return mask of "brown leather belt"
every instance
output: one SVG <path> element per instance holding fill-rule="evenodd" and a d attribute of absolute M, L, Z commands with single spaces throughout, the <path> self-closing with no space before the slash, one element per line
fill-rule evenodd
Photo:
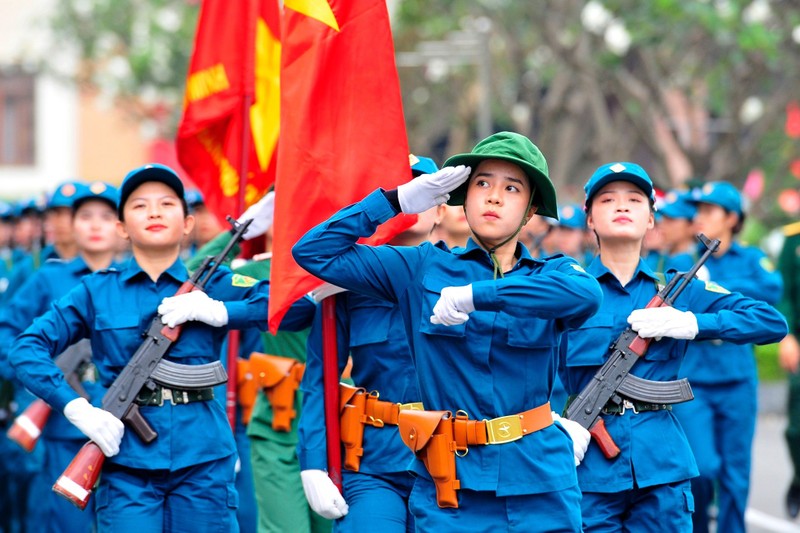
<path fill-rule="evenodd" d="M 404 410 L 423 410 L 424 408 L 421 402 L 402 404 L 379 400 L 378 394 L 370 393 L 366 398 L 364 423 L 376 427 L 382 427 L 385 425 L 397 425 L 398 421 L 399 413 Z"/>
<path fill-rule="evenodd" d="M 540 430 L 553 424 L 551 410 L 549 402 L 542 405 L 518 414 L 505 416 L 487 420 L 468 420 L 466 413 L 459 411 L 453 420 L 456 445 L 459 450 L 465 449 L 470 445 L 487 445 L 502 444 L 518 440 L 524 436 Z"/>

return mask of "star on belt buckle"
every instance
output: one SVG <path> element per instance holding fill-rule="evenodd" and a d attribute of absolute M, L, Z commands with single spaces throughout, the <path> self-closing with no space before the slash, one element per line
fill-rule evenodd
<path fill-rule="evenodd" d="M 519 415 L 510 415 L 485 421 L 487 430 L 488 442 L 491 444 L 499 444 L 511 442 L 522 438 L 523 434 Z"/>

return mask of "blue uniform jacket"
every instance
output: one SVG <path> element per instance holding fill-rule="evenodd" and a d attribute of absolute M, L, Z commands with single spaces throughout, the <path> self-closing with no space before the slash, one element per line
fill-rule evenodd
<path fill-rule="evenodd" d="M 32 392 L 60 411 L 76 396 L 50 358 L 82 338 L 90 338 L 94 360 L 101 384 L 107 388 L 122 370 L 142 341 L 142 334 L 150 324 L 162 299 L 173 295 L 189 276 L 185 267 L 179 259 L 154 283 L 132 258 L 123 268 L 102 270 L 83 278 L 78 286 L 54 304 L 49 312 L 36 320 L 17 340 L 11 350 L 10 359 L 19 378 Z M 229 456 L 235 451 L 234 442 L 222 405 L 217 400 L 173 406 L 168 402 L 161 406 L 140 407 L 142 414 L 159 436 L 151 445 L 146 445 L 130 430 L 125 432 L 118 455 L 109 460 L 114 463 L 138 469 L 178 469 Z M 231 328 L 266 327 L 269 284 L 234 275 L 225 267 L 218 269 L 205 288 L 210 297 L 225 302 Z M 165 358 L 183 364 L 205 364 L 219 359 L 220 348 L 226 334 L 226 328 L 215 328 L 199 322 L 190 322 L 184 325 L 180 339 L 172 345 Z M 305 323 L 313 304 L 305 297 L 291 308 L 281 326 L 291 330 L 297 321 Z"/>
<path fill-rule="evenodd" d="M 613 460 L 606 459 L 593 441 L 577 471 L 582 491 L 607 493 L 681 481 L 698 475 L 696 463 L 685 435 L 677 419 L 670 410 L 636 413 L 627 412 L 623 415 L 602 415 L 609 432 L 622 453 Z M 617 279 L 602 263 L 598 256 L 586 270 L 600 282 L 604 295 L 602 308 L 579 329 L 567 332 L 561 368 L 562 379 L 569 394 L 577 394 L 586 386 L 609 355 L 609 347 L 628 326 L 627 318 L 633 310 L 644 308 L 657 292 L 657 278 L 643 259 L 629 284 L 622 287 Z M 694 279 L 675 301 L 674 308 L 693 311 L 697 319 L 699 330 L 697 339 L 722 338 L 734 343 L 773 342 L 785 336 L 787 328 L 782 316 L 769 305 Z M 632 374 L 649 380 L 664 381 L 677 379 L 678 371 L 689 341 L 664 338 L 651 344 L 647 354 L 633 366 Z"/>
<path fill-rule="evenodd" d="M 730 291 L 763 301 L 771 305 L 776 305 L 780 299 L 783 287 L 783 281 L 779 272 L 775 270 L 769 258 L 758 248 L 740 245 L 734 242 L 726 253 L 720 256 L 712 255 L 706 263 L 711 281 Z M 711 337 L 712 340 L 690 344 L 679 375 L 683 377 L 688 377 L 692 383 L 703 384 L 714 384 L 756 379 L 757 373 L 752 344 L 745 343 L 737 345 Z"/>
<path fill-rule="evenodd" d="M 367 297 L 357 293 L 346 292 L 336 295 L 336 313 L 339 372 L 343 371 L 350 353 L 353 363 L 351 376 L 355 385 L 380 394 L 380 399 L 394 403 L 420 402 L 420 396 L 416 375 L 401 314 L 397 306 L 384 300 Z M 303 413 L 299 425 L 298 457 L 302 469 L 327 469 L 327 451 L 325 432 L 323 380 L 322 324 L 320 307 L 309 335 L 305 373 L 301 386 L 303 393 Z M 363 455 L 359 471 L 367 473 L 390 473 L 407 471 L 413 458 L 411 451 L 403 444 L 395 425 L 378 428 L 366 425 L 363 439 Z"/>
<path fill-rule="evenodd" d="M 355 244 L 359 237 L 371 235 L 379 225 L 395 216 L 397 212 L 379 189 L 308 232 L 292 249 L 296 261 L 313 274 L 336 285 L 398 305 L 417 369 L 421 398 L 427 410 L 464 410 L 475 420 L 515 414 L 548 402 L 556 371 L 558 338 L 566 328 L 577 327 L 597 310 L 602 296 L 596 281 L 571 259 L 563 257 L 543 261 L 533 259 L 524 247 L 517 245 L 518 262 L 504 278 L 493 280 L 493 266 L 488 253 L 470 240 L 467 247 L 449 251 L 446 246 L 426 243 L 416 247 L 368 246 Z M 496 491 L 498 496 L 542 493 L 574 486 L 576 479 L 571 441 L 565 431 L 555 424 L 522 439 L 501 445 L 471 447 L 467 456 L 456 460 L 462 488 L 484 491 Z M 471 284 L 475 309 L 466 323 L 451 327 L 431 323 L 432 310 L 444 287 Z M 427 476 L 421 461 L 413 462 L 418 474 Z"/>
<path fill-rule="evenodd" d="M 79 283 L 82 277 L 93 272 L 79 256 L 69 261 L 50 259 L 30 276 L 3 310 L 0 320 L 0 362 L 6 362 L 9 349 L 18 335 L 33 323 L 34 319 L 47 311 L 52 303 L 66 294 Z M 51 414 L 42 434 L 46 437 L 53 439 L 85 439 L 84 435 L 63 416 L 59 410 Z M 83 385 L 93 405 L 100 406 L 105 390 L 100 384 L 93 381 L 86 381 Z M 0 365 L 12 374 L 11 368 L 4 364 Z"/>
<path fill-rule="evenodd" d="M 2 296 L 2 300 L 0 303 L 7 303 L 23 285 L 30 276 L 50 259 L 61 259 L 53 245 L 48 245 L 31 253 L 27 253 L 20 249 L 15 249 L 16 258 L 12 269 L 8 278 L 8 285 Z"/>

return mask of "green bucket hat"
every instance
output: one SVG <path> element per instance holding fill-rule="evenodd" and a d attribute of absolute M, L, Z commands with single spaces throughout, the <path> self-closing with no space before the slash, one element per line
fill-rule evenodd
<path fill-rule="evenodd" d="M 497 159 L 511 162 L 520 166 L 526 174 L 531 184 L 535 189 L 533 204 L 538 207 L 537 214 L 551 218 L 558 219 L 558 212 L 555 188 L 549 178 L 547 163 L 541 151 L 526 137 L 517 133 L 505 131 L 496 133 L 479 142 L 470 153 L 453 155 L 445 162 L 443 166 L 469 165 L 474 170 L 481 161 L 489 159 Z M 455 206 L 463 205 L 468 185 L 468 181 L 450 193 L 450 198 L 446 204 Z"/>

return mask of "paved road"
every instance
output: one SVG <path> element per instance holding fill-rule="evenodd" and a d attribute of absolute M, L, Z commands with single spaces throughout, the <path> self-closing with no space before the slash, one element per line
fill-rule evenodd
<path fill-rule="evenodd" d="M 784 410 L 786 393 L 784 384 L 762 385 L 759 398 L 760 414 L 757 424 L 754 446 L 750 497 L 747 515 L 748 533 L 800 533 L 800 521 L 793 522 L 788 519 L 784 511 L 783 499 L 792 474 L 792 469 L 783 435 L 786 425 L 786 419 Z"/>

